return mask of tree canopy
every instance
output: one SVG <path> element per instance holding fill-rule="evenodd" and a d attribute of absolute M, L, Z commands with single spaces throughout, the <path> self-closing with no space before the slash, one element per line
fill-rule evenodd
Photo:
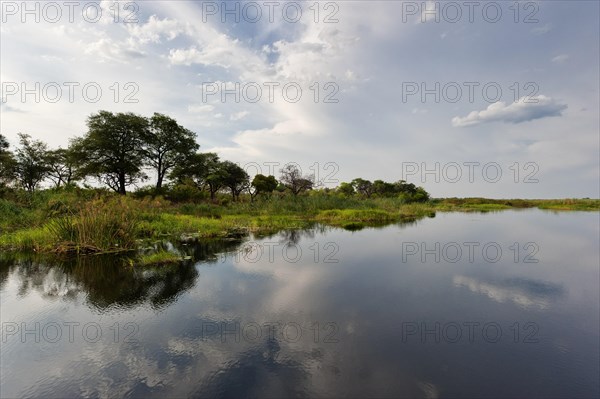
<path fill-rule="evenodd" d="M 217 194 L 228 192 L 234 201 L 240 201 L 242 193 L 247 193 L 253 202 L 259 195 L 263 201 L 271 197 L 275 190 L 279 196 L 289 193 L 293 196 L 319 194 L 365 197 L 398 197 L 407 202 L 427 201 L 430 195 L 422 188 L 402 180 L 391 183 L 379 179 L 372 182 L 359 177 L 349 182 L 343 182 L 335 189 L 315 190 L 315 175 L 303 175 L 296 163 L 286 164 L 280 171 L 279 181 L 273 176 L 266 176 L 259 173 L 252 178 L 240 165 L 228 160 L 221 160 L 218 154 L 211 152 L 200 152 L 195 133 L 181 125 L 172 117 L 159 113 L 146 117 L 132 113 L 115 113 L 102 110 L 89 116 L 86 122 L 88 131 L 82 136 L 71 139 L 68 148 L 49 149 L 47 144 L 26 134 L 19 134 L 19 144 L 13 152 L 5 135 L 0 136 L 0 195 L 17 187 L 32 193 L 46 182 L 56 189 L 92 178 L 120 194 L 126 194 L 129 187 L 149 179 L 147 173 L 153 172 L 156 178 L 154 185 L 137 191 L 143 193 L 201 200 L 208 193 L 212 202 L 217 201 Z"/>
<path fill-rule="evenodd" d="M 81 165 L 81 171 L 84 176 L 92 176 L 120 194 L 125 194 L 127 187 L 141 180 L 148 179 L 143 170 L 146 154 L 144 150 L 145 138 L 149 136 L 149 124 L 147 118 L 131 113 L 119 113 L 115 114 L 107 111 L 102 111 L 92 115 L 87 120 L 88 131 L 82 139 L 76 141 L 74 146 L 77 159 Z"/>

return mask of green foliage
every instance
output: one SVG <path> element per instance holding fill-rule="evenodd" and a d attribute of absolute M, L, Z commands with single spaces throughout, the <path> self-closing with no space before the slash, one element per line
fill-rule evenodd
<path fill-rule="evenodd" d="M 149 121 L 149 128 L 144 139 L 144 153 L 147 163 L 156 170 L 157 178 L 156 189 L 160 190 L 164 180 L 168 173 L 177 165 L 182 163 L 196 151 L 199 147 L 195 140 L 195 134 L 191 131 L 178 124 L 175 120 L 165 115 L 155 112 Z"/>
<path fill-rule="evenodd" d="M 130 250 L 137 247 L 136 239 L 139 221 L 139 216 L 131 200 L 116 198 L 108 201 L 96 200 L 89 203 L 76 214 L 54 218 L 47 226 L 48 230 L 58 244 L 56 251 L 63 252 L 89 253 Z"/>
<path fill-rule="evenodd" d="M 48 177 L 54 184 L 57 189 L 63 186 L 72 184 L 80 178 L 77 172 L 77 162 L 75 154 L 71 148 L 67 149 L 60 148 L 48 151 L 46 155 L 46 162 L 48 169 Z"/>
<path fill-rule="evenodd" d="M 146 178 L 143 170 L 145 155 L 144 149 L 145 139 L 148 135 L 148 122 L 146 118 L 132 113 L 114 113 L 106 111 L 91 115 L 87 121 L 88 131 L 83 138 L 74 140 L 72 144 L 75 159 L 81 166 L 81 171 L 84 176 L 92 176 L 104 183 L 119 194 L 125 194 L 128 186 Z"/>
<path fill-rule="evenodd" d="M 4 197 L 3 193 L 6 187 L 14 181 L 16 169 L 16 161 L 12 153 L 9 149 L 9 144 L 5 137 L 0 134 L 0 197 Z"/>
<path fill-rule="evenodd" d="M 238 200 L 241 193 L 249 187 L 249 176 L 245 170 L 238 165 L 230 161 L 225 161 L 221 163 L 222 180 L 222 184 L 231 190 L 232 198 L 234 201 Z"/>
<path fill-rule="evenodd" d="M 356 191 L 357 192 L 361 195 L 367 198 L 370 198 L 374 191 L 373 183 L 371 181 L 362 179 L 363 178 L 356 178 L 350 183 Z"/>
<path fill-rule="evenodd" d="M 254 178 L 251 185 L 255 191 L 250 191 L 251 199 L 254 199 L 257 195 L 264 194 L 270 194 L 278 187 L 278 183 L 274 176 L 270 175 L 268 177 L 261 174 L 257 174 Z"/>
<path fill-rule="evenodd" d="M 182 260 L 181 256 L 169 251 L 161 250 L 148 254 L 144 254 L 140 256 L 137 262 L 137 265 L 145 267 L 150 266 L 161 266 L 175 264 L 180 263 Z"/>
<path fill-rule="evenodd" d="M 48 176 L 49 168 L 46 161 L 48 149 L 46 144 L 38 140 L 33 140 L 28 134 L 19 133 L 20 145 L 16 152 L 15 159 L 15 175 L 19 185 L 24 189 L 30 193 L 36 190 L 39 184 Z"/>
<path fill-rule="evenodd" d="M 338 188 L 337 191 L 343 195 L 346 196 L 351 196 L 355 194 L 356 192 L 354 187 L 351 183 L 343 182 L 342 182 Z"/>
<path fill-rule="evenodd" d="M 217 192 L 224 184 L 224 174 L 223 165 L 220 161 L 218 155 L 214 153 L 196 153 L 189 156 L 180 164 L 175 167 L 171 174 L 171 178 L 176 180 L 178 183 L 193 184 L 199 189 L 208 188 L 212 200 L 214 200 Z"/>

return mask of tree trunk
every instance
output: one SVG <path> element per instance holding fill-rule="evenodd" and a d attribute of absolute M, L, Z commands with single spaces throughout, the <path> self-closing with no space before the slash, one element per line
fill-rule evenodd
<path fill-rule="evenodd" d="M 120 173 L 119 176 L 119 194 L 124 195 L 126 195 L 125 179 L 125 175 L 124 173 Z"/>
<path fill-rule="evenodd" d="M 162 188 L 162 184 L 165 172 L 164 171 L 162 165 L 162 159 L 159 159 L 157 171 L 158 177 L 156 187 L 156 191 L 158 191 Z"/>

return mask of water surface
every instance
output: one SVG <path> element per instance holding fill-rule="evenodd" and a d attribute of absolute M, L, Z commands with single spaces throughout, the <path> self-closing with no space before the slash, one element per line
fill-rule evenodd
<path fill-rule="evenodd" d="M 172 248 L 191 257 L 184 265 L 143 269 L 126 267 L 116 258 L 88 257 L 75 260 L 50 260 L 37 257 L 0 257 L 0 293 L 2 328 L 1 371 L 1 397 L 186 397 L 191 396 L 214 397 L 590 397 L 599 397 L 599 213 L 557 213 L 529 210 L 482 214 L 450 213 L 415 222 L 352 232 L 328 228 L 285 232 L 269 237 L 207 242 Z"/>

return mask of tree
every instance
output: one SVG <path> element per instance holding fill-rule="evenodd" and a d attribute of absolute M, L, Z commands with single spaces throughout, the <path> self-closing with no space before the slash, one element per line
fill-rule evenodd
<path fill-rule="evenodd" d="M 198 150 L 199 146 L 195 140 L 195 134 L 191 131 L 178 124 L 175 120 L 165 115 L 155 112 L 149 121 L 149 128 L 145 139 L 144 154 L 149 165 L 153 167 L 157 173 L 157 180 L 156 187 L 157 191 L 161 189 L 164 179 L 172 168 L 185 161 L 185 159 Z"/>
<path fill-rule="evenodd" d="M 249 176 L 247 172 L 242 168 L 238 165 L 230 161 L 224 161 L 221 166 L 223 174 L 223 185 L 229 188 L 231 192 L 234 201 L 238 200 L 241 193 L 249 187 Z"/>
<path fill-rule="evenodd" d="M 72 149 L 68 149 L 58 148 L 59 149 L 48 151 L 46 160 L 48 168 L 48 177 L 54 184 L 56 188 L 73 183 L 77 179 L 76 170 L 76 160 Z"/>
<path fill-rule="evenodd" d="M 16 150 L 15 176 L 19 184 L 27 191 L 31 193 L 35 191 L 39 185 L 48 175 L 49 169 L 46 160 L 48 152 L 47 145 L 41 141 L 37 140 L 32 140 L 31 136 L 19 132 L 19 138 L 20 147 Z"/>
<path fill-rule="evenodd" d="M 375 180 L 372 187 L 373 189 L 373 193 L 374 193 L 382 197 L 389 197 L 394 196 L 397 192 L 397 186 L 391 183 L 386 182 L 382 180 Z"/>
<path fill-rule="evenodd" d="M 314 175 L 302 176 L 300 171 L 298 167 L 292 164 L 287 164 L 284 168 L 280 170 L 281 174 L 280 178 L 280 182 L 290 190 L 295 197 L 300 193 L 304 191 L 312 189 L 314 186 Z"/>
<path fill-rule="evenodd" d="M 101 111 L 97 114 L 93 114 L 87 119 L 88 132 L 83 138 L 75 141 L 74 146 L 76 158 L 80 163 L 82 174 L 86 176 L 93 176 L 120 194 L 124 195 L 128 186 L 147 178 L 143 171 L 143 165 L 145 154 L 143 149 L 144 139 L 148 134 L 148 122 L 146 118 L 132 113 L 114 113 L 106 111 Z"/>
<path fill-rule="evenodd" d="M 277 187 L 278 183 L 274 176 L 271 175 L 267 177 L 267 176 L 261 174 L 257 174 L 252 181 L 251 186 L 255 190 L 249 190 L 251 197 L 252 202 L 256 196 L 260 194 L 269 194 L 273 192 Z"/>
<path fill-rule="evenodd" d="M 15 170 L 16 162 L 12 153 L 9 149 L 9 144 L 7 140 L 4 136 L 0 134 L 0 188 L 5 186 L 13 182 L 15 175 Z"/>
<path fill-rule="evenodd" d="M 356 178 L 351 183 L 357 192 L 364 196 L 368 198 L 370 198 L 374 191 L 373 183 L 371 181 L 362 179 L 363 178 Z"/>
<path fill-rule="evenodd" d="M 355 190 L 352 184 L 346 182 L 342 182 L 338 188 L 337 191 L 346 196 L 351 196 L 355 194 Z"/>
<path fill-rule="evenodd" d="M 217 192 L 223 187 L 224 174 L 222 165 L 216 153 L 194 153 L 186 158 L 182 163 L 175 166 L 170 174 L 170 178 L 175 179 L 181 183 L 190 181 L 199 189 L 208 188 L 212 200 L 214 200 Z"/>

